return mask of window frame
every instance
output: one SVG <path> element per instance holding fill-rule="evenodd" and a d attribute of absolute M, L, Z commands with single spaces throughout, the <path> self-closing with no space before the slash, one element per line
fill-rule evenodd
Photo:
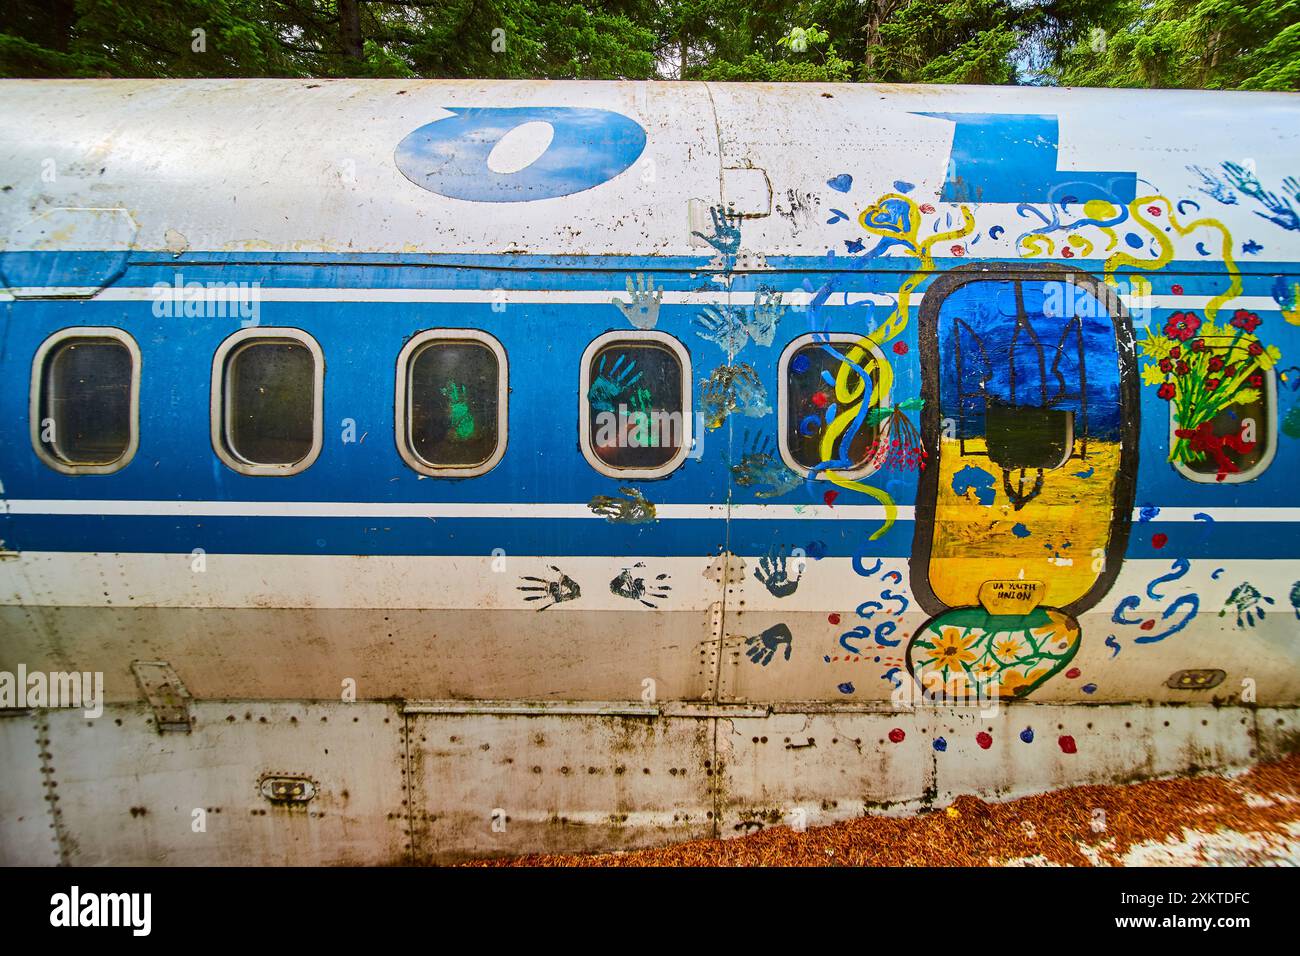
<path fill-rule="evenodd" d="M 139 397 L 142 372 L 142 354 L 135 339 L 123 329 L 105 326 L 75 326 L 56 331 L 43 340 L 34 355 L 29 386 L 29 418 L 31 442 L 34 450 L 43 463 L 54 470 L 66 475 L 112 474 L 125 468 L 133 459 L 138 449 L 139 437 Z M 60 343 L 70 339 L 112 339 L 126 348 L 131 357 L 132 367 L 129 395 L 129 434 L 127 446 L 119 457 L 110 462 L 95 464 L 78 464 L 63 460 L 41 442 L 41 409 L 45 379 L 44 368 L 50 355 Z"/>
<path fill-rule="evenodd" d="M 847 332 L 820 332 L 803 334 L 788 342 L 778 361 L 777 429 L 779 453 L 786 466 L 805 479 L 811 476 L 812 469 L 798 463 L 789 448 L 787 415 L 790 411 L 788 389 L 789 364 L 795 354 L 808 346 L 826 343 L 862 344 L 878 362 L 887 362 L 886 357 L 877 344 L 861 333 Z M 879 469 L 888 456 L 888 447 L 877 448 L 875 455 L 858 468 L 849 471 L 836 469 L 835 477 L 839 479 L 856 479 L 870 475 Z M 890 387 L 880 398 L 878 407 L 888 407 L 892 392 L 892 381 Z M 824 469 L 816 475 L 816 480 L 831 480 Z"/>
<path fill-rule="evenodd" d="M 1264 397 L 1269 412 L 1270 426 L 1267 430 L 1268 445 L 1265 453 L 1257 463 L 1247 470 L 1227 474 L 1220 480 L 1216 472 L 1199 473 L 1188 468 L 1185 463 L 1178 461 L 1170 462 L 1177 473 L 1195 483 L 1225 485 L 1252 481 L 1262 476 L 1270 466 L 1277 452 L 1279 424 L 1277 393 L 1277 380 L 1275 368 L 1259 370 L 1265 376 Z M 1168 441 L 1170 453 L 1177 438 L 1175 431 L 1180 426 L 1176 423 L 1174 402 L 1167 402 L 1169 423 Z"/>
<path fill-rule="evenodd" d="M 468 478 L 483 475 L 495 468 L 504 456 L 508 442 L 509 367 L 507 353 L 498 339 L 483 330 L 466 328 L 434 328 L 420 331 L 410 337 L 398 354 L 395 369 L 394 437 L 399 454 L 408 467 L 422 475 L 443 478 Z M 427 344 L 438 341 L 451 342 L 472 341 L 486 346 L 493 354 L 497 362 L 497 443 L 492 455 L 482 463 L 469 466 L 434 465 L 421 457 L 414 449 L 410 433 L 411 419 L 409 406 L 410 388 L 409 379 L 414 360 Z"/>
<path fill-rule="evenodd" d="M 213 357 L 210 390 L 210 435 L 213 449 L 223 463 L 237 473 L 250 476 L 290 476 L 306 470 L 318 459 L 323 443 L 323 385 L 325 365 L 322 349 L 314 337 L 300 329 L 289 327 L 259 327 L 239 329 L 220 343 Z M 229 361 L 245 348 L 255 343 L 257 339 L 288 340 L 306 347 L 313 359 L 313 429 L 312 444 L 307 454 L 297 462 L 286 464 L 252 463 L 241 458 L 227 442 L 231 404 L 229 400 L 230 381 L 227 373 Z"/>
<path fill-rule="evenodd" d="M 681 467 L 689 455 L 694 441 L 693 383 L 689 351 L 680 340 L 666 332 L 655 330 L 620 329 L 603 333 L 591 341 L 582 353 L 578 396 L 579 414 L 578 420 L 580 449 L 588 464 L 600 474 L 618 480 L 652 480 L 667 477 Z M 672 457 L 662 465 L 650 468 L 637 467 L 617 468 L 606 463 L 596 454 L 591 442 L 591 407 L 587 397 L 591 386 L 591 362 L 601 350 L 617 342 L 654 342 L 666 347 L 676 356 L 681 370 L 682 428 L 682 442 Z"/>

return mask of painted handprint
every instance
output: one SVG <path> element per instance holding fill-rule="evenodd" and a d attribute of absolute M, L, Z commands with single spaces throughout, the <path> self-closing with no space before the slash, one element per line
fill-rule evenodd
<path fill-rule="evenodd" d="M 739 249 L 741 241 L 739 225 L 741 217 L 735 213 L 729 212 L 725 205 L 710 207 L 713 235 L 707 235 L 695 230 L 692 234 L 702 239 L 725 256 L 734 256 Z"/>
<path fill-rule="evenodd" d="M 1253 627 L 1265 617 L 1266 610 L 1264 604 L 1273 605 L 1275 600 L 1266 596 L 1248 582 L 1244 582 L 1232 591 L 1218 615 L 1223 618 L 1230 610 L 1235 611 L 1237 628 L 1247 625 Z"/>
<path fill-rule="evenodd" d="M 450 422 L 455 440 L 464 441 L 473 437 L 476 428 L 474 419 L 468 405 L 465 386 L 450 381 L 447 387 L 440 389 L 441 394 L 448 398 L 450 410 Z"/>
<path fill-rule="evenodd" d="M 653 522 L 656 518 L 654 504 L 646 499 L 637 488 L 623 486 L 619 488 L 623 496 L 596 495 L 589 501 L 589 508 L 597 515 L 605 518 L 613 523 L 639 524 Z"/>
<path fill-rule="evenodd" d="M 630 302 L 625 302 L 617 297 L 611 298 L 611 303 L 617 306 L 632 326 L 638 329 L 647 330 L 653 329 L 656 325 L 664 290 L 656 287 L 653 280 L 642 273 L 637 273 L 635 285 L 631 275 L 626 278 L 626 287 Z"/>
<path fill-rule="evenodd" d="M 783 547 L 778 551 L 769 553 L 760 559 L 753 576 L 764 585 L 770 594 L 777 598 L 787 597 L 796 591 L 804 569 L 804 562 L 802 555 L 796 556 L 793 577 L 789 573 L 787 549 Z"/>
<path fill-rule="evenodd" d="M 782 296 L 769 287 L 764 286 L 759 289 L 749 320 L 745 324 L 745 328 L 756 344 L 762 346 L 770 346 L 775 336 L 777 325 L 787 307 L 782 304 Z"/>
<path fill-rule="evenodd" d="M 720 366 L 705 380 L 701 381 L 701 399 L 702 413 L 705 426 L 710 429 L 717 429 L 731 412 L 738 411 L 749 417 L 761 417 L 771 412 L 771 407 L 767 403 L 766 391 L 753 367 L 743 362 L 733 366 Z"/>
<path fill-rule="evenodd" d="M 581 593 L 579 585 L 554 565 L 549 568 L 559 576 L 555 581 L 532 576 L 521 576 L 521 581 L 534 582 L 530 585 L 521 585 L 516 588 L 522 592 L 533 592 L 525 594 L 524 601 L 535 601 L 544 600 L 549 602 L 538 607 L 540 612 L 555 604 L 580 598 Z"/>
<path fill-rule="evenodd" d="M 607 371 L 607 356 L 602 355 L 597 367 L 597 376 L 588 389 L 588 400 L 592 408 L 597 411 L 613 412 L 618 399 L 642 377 L 642 372 L 633 373 L 636 365 L 636 361 L 627 361 L 627 355 L 620 355 Z"/>
<path fill-rule="evenodd" d="M 1222 181 L 1215 175 L 1197 166 L 1189 166 L 1188 168 L 1200 176 L 1204 184 L 1199 190 L 1225 205 L 1236 205 L 1238 201 L 1230 186 Z"/>
<path fill-rule="evenodd" d="M 1285 196 L 1281 197 L 1264 189 L 1254 172 L 1235 163 L 1228 162 L 1221 165 L 1231 182 L 1240 192 L 1253 198 L 1265 207 L 1266 212 L 1255 211 L 1257 215 L 1289 230 L 1300 230 L 1300 217 Z M 1289 182 L 1294 183 L 1294 178 L 1289 178 Z M 1288 185 L 1284 182 L 1284 189 Z"/>
<path fill-rule="evenodd" d="M 731 466 L 734 482 L 741 487 L 753 487 L 757 498 L 769 498 L 778 497 L 796 489 L 802 484 L 802 478 L 783 464 L 778 455 L 770 435 L 756 434 L 751 442 L 749 433 L 745 432 L 743 442 L 746 449 L 739 463 Z"/>
<path fill-rule="evenodd" d="M 624 568 L 620 574 L 609 583 L 611 592 L 621 597 L 639 601 L 647 607 L 654 608 L 658 605 L 647 598 L 652 598 L 656 601 L 662 601 L 668 598 L 672 589 L 668 582 L 672 578 L 666 573 L 661 573 L 648 583 L 644 576 L 633 575 L 636 568 L 645 568 L 644 563 L 638 562 L 631 568 Z"/>
<path fill-rule="evenodd" d="M 716 342 L 729 356 L 739 351 L 745 344 L 749 334 L 746 328 L 743 310 L 729 306 L 705 307 L 693 323 L 701 337 Z"/>
<path fill-rule="evenodd" d="M 760 634 L 746 639 L 747 655 L 752 662 L 766 666 L 773 660 L 778 651 L 784 648 L 784 660 L 790 661 L 792 649 L 792 633 L 786 624 L 780 623 L 767 629 Z"/>

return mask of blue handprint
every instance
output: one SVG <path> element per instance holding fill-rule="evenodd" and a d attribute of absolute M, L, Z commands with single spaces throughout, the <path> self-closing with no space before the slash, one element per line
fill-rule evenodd
<path fill-rule="evenodd" d="M 710 207 L 713 231 L 711 236 L 698 231 L 693 231 L 693 235 L 698 236 L 725 256 L 734 256 L 739 249 L 741 241 L 741 235 L 739 227 L 740 215 L 729 211 L 725 205 Z"/>
<path fill-rule="evenodd" d="M 699 335 L 716 343 L 729 355 L 736 353 L 744 346 L 748 338 L 742 310 L 731 306 L 721 306 L 717 308 L 707 306 L 693 322 Z"/>
<path fill-rule="evenodd" d="M 626 355 L 620 355 L 611 368 L 606 372 L 607 356 L 602 355 L 597 368 L 597 376 L 589 388 L 588 399 L 592 408 L 598 411 L 613 412 L 616 400 L 642 377 L 641 371 L 632 376 L 636 363 L 630 360 L 625 367 Z"/>

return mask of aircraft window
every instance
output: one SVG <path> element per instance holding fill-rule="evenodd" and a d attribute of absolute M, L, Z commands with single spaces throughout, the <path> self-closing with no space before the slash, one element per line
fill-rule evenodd
<path fill-rule="evenodd" d="M 133 338 L 118 329 L 82 328 L 65 329 L 45 341 L 38 350 L 33 367 L 31 395 L 31 434 L 34 448 L 47 465 L 66 474 L 106 474 L 122 469 L 133 457 L 137 443 L 140 352 Z"/>
<path fill-rule="evenodd" d="M 234 470 L 251 475 L 292 475 L 312 465 L 321 447 L 322 389 L 324 366 L 320 345 L 304 333 L 289 329 L 258 328 L 242 330 L 223 342 L 214 359 L 212 413 L 213 445 L 221 459 Z"/>
<path fill-rule="evenodd" d="M 650 331 L 621 331 L 600 336 L 589 345 L 583 356 L 580 389 L 580 442 L 585 457 L 598 472 L 617 478 L 657 478 L 666 476 L 681 464 L 690 448 L 692 418 L 689 356 L 679 341 L 665 333 Z"/>
<path fill-rule="evenodd" d="M 1255 479 L 1270 465 L 1276 450 L 1276 377 L 1272 368 L 1265 370 L 1254 364 L 1245 345 L 1231 335 L 1198 337 L 1204 346 L 1189 350 L 1193 375 L 1200 374 L 1203 380 L 1199 392 L 1192 394 L 1199 406 L 1208 397 L 1214 399 L 1221 388 L 1226 391 L 1216 404 L 1218 411 L 1206 417 L 1201 415 L 1195 428 L 1184 429 L 1178 422 L 1180 394 L 1170 400 L 1170 441 L 1174 451 L 1173 464 L 1179 472 L 1192 481 L 1234 483 Z"/>
<path fill-rule="evenodd" d="M 874 404 L 865 404 L 845 455 L 838 450 L 844 439 L 855 426 L 851 423 L 835 441 L 836 447 L 829 459 L 822 454 L 821 447 L 827 424 L 827 413 L 836 403 L 835 379 L 845 360 L 855 364 L 870 377 L 867 399 L 879 384 L 877 359 L 879 355 L 873 343 L 863 343 L 862 336 L 848 333 L 806 334 L 792 341 L 783 352 L 779 365 L 780 394 L 778 400 L 778 420 L 780 424 L 780 450 L 785 463 L 798 474 L 809 475 L 826 460 L 844 462 L 834 467 L 837 476 L 860 476 L 874 471 L 889 449 L 879 443 L 882 417 L 877 411 L 887 403 L 888 395 L 878 395 Z M 859 372 L 848 372 L 848 387 L 854 391 L 861 383 Z"/>
<path fill-rule="evenodd" d="M 409 466 L 425 475 L 448 477 L 469 477 L 485 473 L 499 462 L 505 451 L 507 424 L 508 371 L 505 351 L 494 337 L 476 330 L 441 329 L 422 332 L 413 337 L 402 350 L 397 365 L 396 425 L 399 451 Z"/>

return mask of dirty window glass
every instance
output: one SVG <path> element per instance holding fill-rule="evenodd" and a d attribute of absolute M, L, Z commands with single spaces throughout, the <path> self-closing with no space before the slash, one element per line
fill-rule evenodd
<path fill-rule="evenodd" d="M 312 449 L 314 441 L 315 363 L 312 352 L 296 340 L 256 340 L 235 350 L 227 362 L 227 444 L 234 454 L 250 464 L 291 465 L 304 459 Z"/>
<path fill-rule="evenodd" d="M 812 469 L 823 462 L 820 446 L 825 427 L 828 407 L 834 403 L 834 381 L 844 356 L 852 347 L 851 341 L 832 341 L 827 345 L 812 343 L 800 348 L 789 359 L 786 375 L 786 428 L 787 447 L 793 460 L 803 468 Z M 872 421 L 869 409 L 848 447 L 850 466 L 839 466 L 839 470 L 856 470 L 866 465 L 874 456 L 878 426 Z M 875 366 L 870 371 L 873 389 L 876 382 Z"/>
<path fill-rule="evenodd" d="M 683 370 L 677 355 L 665 345 L 644 339 L 609 343 L 592 355 L 588 369 L 589 437 L 591 449 L 600 461 L 614 469 L 636 469 L 657 468 L 670 462 L 682 447 L 685 433 L 683 383 Z"/>
<path fill-rule="evenodd" d="M 487 346 L 475 341 L 435 341 L 419 349 L 408 362 L 407 415 L 410 447 L 418 457 L 432 467 L 471 467 L 482 464 L 493 456 L 499 441 L 500 368 L 495 353 Z"/>
<path fill-rule="evenodd" d="M 131 352 L 115 339 L 75 338 L 60 343 L 51 350 L 45 361 L 42 390 L 41 419 L 52 422 L 51 439 L 48 445 L 56 456 L 71 465 L 100 465 L 113 463 L 127 452 L 131 436 L 131 387 L 134 370 Z"/>

